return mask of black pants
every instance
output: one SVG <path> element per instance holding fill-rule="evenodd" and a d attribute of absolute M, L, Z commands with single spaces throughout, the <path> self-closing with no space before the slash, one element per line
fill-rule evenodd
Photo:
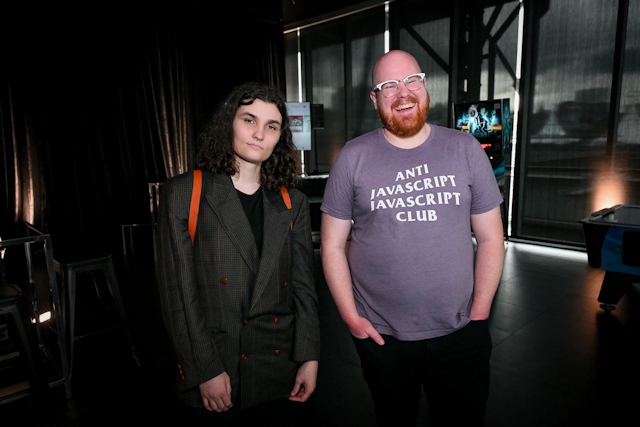
<path fill-rule="evenodd" d="M 226 412 L 210 412 L 203 408 L 184 407 L 184 414 L 183 425 L 193 427 L 197 426 L 208 427 L 294 427 L 296 422 L 296 416 L 300 403 L 291 401 L 287 399 L 280 399 L 243 410 L 240 410 L 239 405 L 235 405 Z"/>
<path fill-rule="evenodd" d="M 430 426 L 456 426 L 475 427 L 483 425 L 489 386 L 490 371 L 489 366 L 492 344 L 486 321 L 472 321 L 465 327 L 449 335 L 420 341 L 401 341 L 384 334 L 385 345 L 380 346 L 370 339 L 353 339 L 360 358 L 365 379 L 371 391 L 375 407 L 378 427 L 416 426 L 418 416 L 421 387 L 423 387 L 429 404 Z"/>

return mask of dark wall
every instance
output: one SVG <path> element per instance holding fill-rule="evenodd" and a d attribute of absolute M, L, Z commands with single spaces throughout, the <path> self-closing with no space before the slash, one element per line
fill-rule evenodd
<path fill-rule="evenodd" d="M 169 173 L 162 152 L 163 133 L 181 137 L 192 147 L 204 121 L 231 87 L 245 80 L 271 82 L 284 89 L 284 66 L 282 42 L 281 0 L 265 0 L 226 4 L 213 1 L 174 0 L 162 2 L 139 1 L 43 6 L 33 2 L 0 6 L 0 140 L 3 151 L 0 188 L 2 199 L 0 223 L 31 219 L 38 228 L 51 234 L 57 249 L 96 247 L 114 252 L 121 250 L 119 225 L 149 222 L 148 183 L 165 180 Z"/>

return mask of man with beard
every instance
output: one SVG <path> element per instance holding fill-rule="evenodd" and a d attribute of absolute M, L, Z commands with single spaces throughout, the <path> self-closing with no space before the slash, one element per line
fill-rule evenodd
<path fill-rule="evenodd" d="M 422 386 L 428 399 L 431 426 L 479 426 L 483 423 L 489 383 L 489 362 L 492 345 L 487 323 L 493 299 L 501 276 L 504 254 L 503 231 L 499 207 L 503 201 L 488 158 L 477 140 L 469 134 L 426 123 L 429 107 L 425 76 L 414 57 L 403 51 L 394 50 L 384 55 L 376 62 L 373 72 L 373 89 L 370 96 L 382 122 L 382 127 L 347 142 L 332 167 L 323 197 L 321 240 L 323 268 L 328 285 L 343 320 L 348 326 L 360 358 L 364 375 L 372 394 L 379 426 L 416 426 Z M 350 235 L 348 256 L 344 249 Z M 478 245 L 474 251 L 473 235 Z"/>

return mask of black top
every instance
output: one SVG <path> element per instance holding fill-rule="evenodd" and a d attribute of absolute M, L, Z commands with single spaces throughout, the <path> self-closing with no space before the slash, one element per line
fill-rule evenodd
<path fill-rule="evenodd" d="M 258 253 L 261 254 L 261 252 L 263 241 L 263 223 L 264 213 L 262 189 L 260 186 L 259 188 L 253 195 L 248 195 L 238 190 L 236 190 L 245 213 L 250 223 L 258 249 Z"/>

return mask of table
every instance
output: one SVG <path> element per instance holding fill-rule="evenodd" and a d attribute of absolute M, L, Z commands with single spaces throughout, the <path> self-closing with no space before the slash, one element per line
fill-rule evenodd
<path fill-rule="evenodd" d="M 626 291 L 635 283 L 640 284 L 640 206 L 634 205 L 617 205 L 592 213 L 590 217 L 581 220 L 584 233 L 589 265 L 606 271 L 598 298 L 601 308 L 612 311 Z"/>

